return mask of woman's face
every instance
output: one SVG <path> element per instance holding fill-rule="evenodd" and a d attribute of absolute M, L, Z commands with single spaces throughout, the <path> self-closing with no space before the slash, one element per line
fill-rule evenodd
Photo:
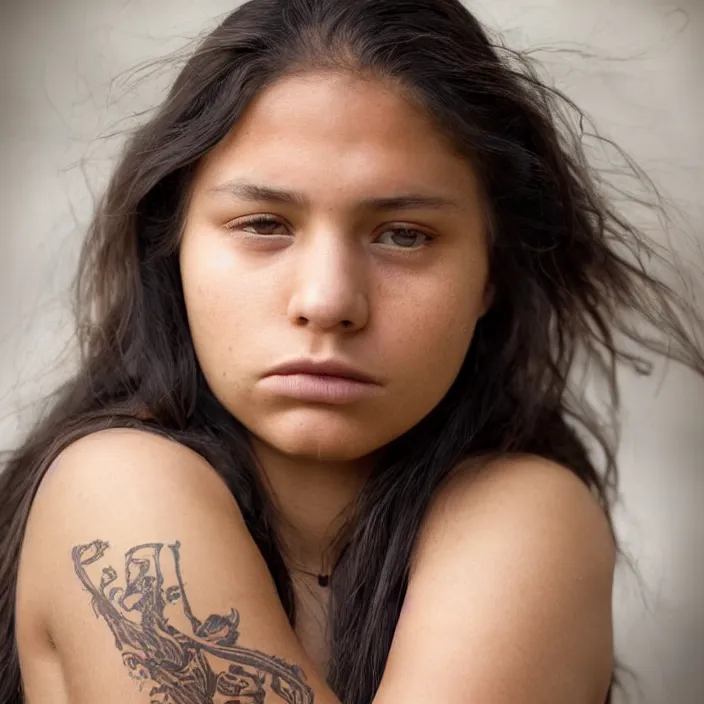
<path fill-rule="evenodd" d="M 197 358 L 216 398 L 261 442 L 287 455 L 337 461 L 363 458 L 412 428 L 436 406 L 450 388 L 464 360 L 477 321 L 488 305 L 488 254 L 479 188 L 471 167 L 451 151 L 423 114 L 385 85 L 342 75 L 313 74 L 282 80 L 258 96 L 228 136 L 202 161 L 194 183 L 180 254 L 185 300 Z M 306 375 L 271 375 L 277 365 L 302 360 L 341 362 L 374 379 L 375 384 Z M 257 192 L 252 186 L 292 195 Z"/>

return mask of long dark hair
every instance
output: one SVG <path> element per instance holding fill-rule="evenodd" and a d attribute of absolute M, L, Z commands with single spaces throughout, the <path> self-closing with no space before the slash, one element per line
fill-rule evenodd
<path fill-rule="evenodd" d="M 370 704 L 379 685 L 407 584 L 409 557 L 417 529 L 432 494 L 458 461 L 474 455 L 526 451 L 559 461 L 591 487 L 608 516 L 615 493 L 615 439 L 567 381 L 576 363 L 595 362 L 591 370 L 604 376 L 612 410 L 618 405 L 615 371 L 620 362 L 643 366 L 621 342 L 672 357 L 704 373 L 704 359 L 687 328 L 686 319 L 700 323 L 685 301 L 642 266 L 657 251 L 612 205 L 602 184 L 585 159 L 585 117 L 567 97 L 545 83 L 529 60 L 492 39 L 459 0 L 251 0 L 229 15 L 197 48 L 157 113 L 130 137 L 92 222 L 83 250 L 75 292 L 81 361 L 79 372 L 58 392 L 48 412 L 10 460 L 0 479 L 0 703 L 15 704 L 22 700 L 14 630 L 14 604 L 19 553 L 30 506 L 43 473 L 59 452 L 77 438 L 106 427 L 130 426 L 165 434 L 198 451 L 225 478 L 271 571 L 292 625 L 295 619 L 291 585 L 270 520 L 272 507 L 259 478 L 244 428 L 216 401 L 199 368 L 188 328 L 178 266 L 179 241 L 191 182 L 197 162 L 226 135 L 255 95 L 285 75 L 313 70 L 346 71 L 395 83 L 426 109 L 453 148 L 470 160 L 479 175 L 489 208 L 491 276 L 497 293 L 491 310 L 479 323 L 461 373 L 443 401 L 415 427 L 385 448 L 382 460 L 359 497 L 355 517 L 340 537 L 341 553 L 332 581 L 333 642 L 329 684 L 344 704 Z M 601 447 L 601 469 L 592 456 Z"/>

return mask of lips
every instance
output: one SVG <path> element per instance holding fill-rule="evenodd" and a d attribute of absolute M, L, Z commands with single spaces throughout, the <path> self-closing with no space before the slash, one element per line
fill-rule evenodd
<path fill-rule="evenodd" d="M 379 381 L 370 375 L 348 364 L 335 360 L 325 360 L 321 361 L 309 360 L 296 360 L 281 364 L 269 370 L 265 376 L 309 375 L 345 379 L 370 384 L 379 384 Z"/>
<path fill-rule="evenodd" d="M 263 393 L 279 399 L 288 399 L 294 403 L 334 405 L 341 406 L 363 402 L 379 397 L 383 392 L 383 387 L 379 380 L 364 372 L 348 364 L 335 360 L 316 361 L 312 360 L 296 360 L 279 365 L 270 370 L 258 383 L 258 387 Z"/>

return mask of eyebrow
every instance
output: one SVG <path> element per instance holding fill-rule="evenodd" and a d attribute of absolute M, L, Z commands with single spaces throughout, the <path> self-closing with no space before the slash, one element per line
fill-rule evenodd
<path fill-rule="evenodd" d="M 224 194 L 234 198 L 249 201 L 264 201 L 285 204 L 304 209 L 308 208 L 311 204 L 308 197 L 299 192 L 273 188 L 240 180 L 231 180 L 208 189 L 208 193 L 217 194 Z M 461 208 L 457 201 L 439 195 L 416 193 L 410 193 L 401 195 L 382 197 L 376 197 L 364 199 L 358 204 L 361 209 L 373 211 L 390 210 L 406 210 L 428 208 L 434 209 L 447 208 Z"/>

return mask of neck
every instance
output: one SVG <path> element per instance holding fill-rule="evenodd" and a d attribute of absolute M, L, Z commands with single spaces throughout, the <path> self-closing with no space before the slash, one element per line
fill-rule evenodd
<path fill-rule="evenodd" d="M 253 437 L 252 444 L 263 480 L 276 508 L 274 528 L 284 550 L 284 559 L 289 568 L 303 570 L 316 574 L 329 574 L 337 558 L 335 539 L 350 516 L 356 499 L 371 471 L 373 461 L 369 458 L 347 462 L 321 461 L 310 458 L 293 457 L 282 454 Z"/>

